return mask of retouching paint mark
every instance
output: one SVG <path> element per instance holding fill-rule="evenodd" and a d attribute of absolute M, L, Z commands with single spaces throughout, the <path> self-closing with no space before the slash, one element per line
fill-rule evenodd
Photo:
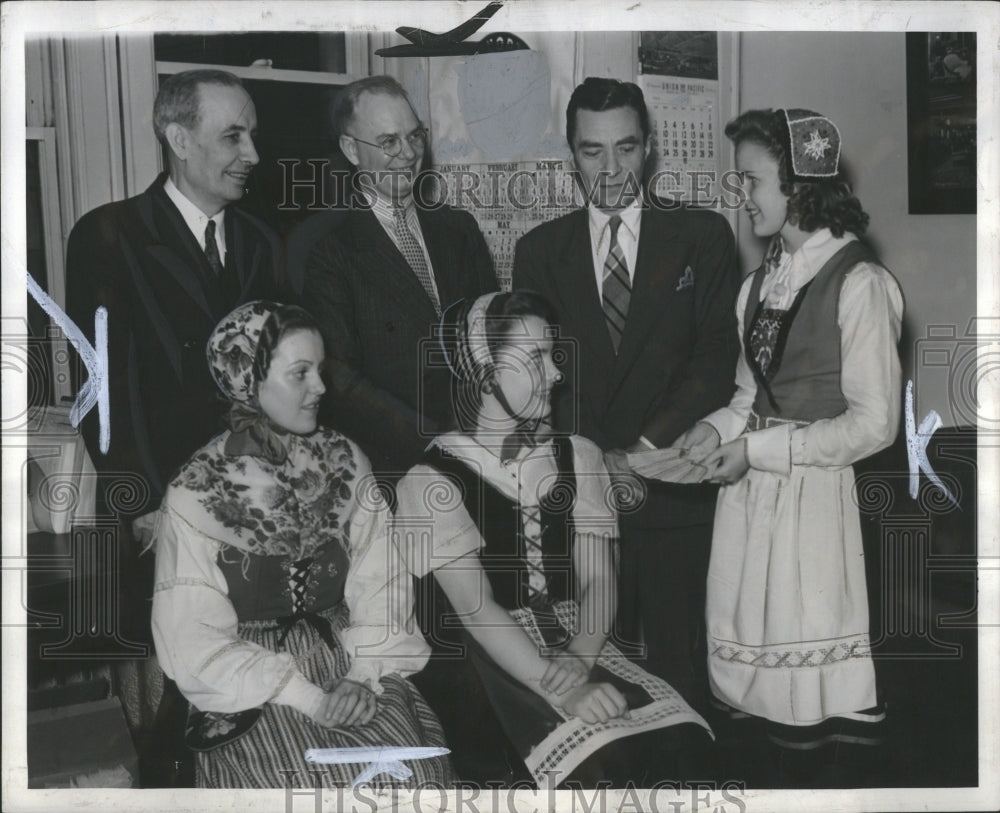
<path fill-rule="evenodd" d="M 370 763 L 354 780 L 351 787 L 356 787 L 368 782 L 381 772 L 401 781 L 408 779 L 413 775 L 413 770 L 402 763 L 403 759 L 426 759 L 451 753 L 448 748 L 438 747 L 409 747 L 372 746 L 368 747 L 315 749 L 306 749 L 305 758 L 308 763 L 323 764 Z"/>
<path fill-rule="evenodd" d="M 103 455 L 107 453 L 110 441 L 110 414 L 109 403 L 107 329 L 108 315 L 105 306 L 98 307 L 95 313 L 95 340 L 96 348 L 89 343 L 81 330 L 38 284 L 26 269 L 25 273 L 28 291 L 43 310 L 55 321 L 81 358 L 88 372 L 88 377 L 78 392 L 70 411 L 70 420 L 73 427 L 77 427 L 84 416 L 97 404 L 99 424 L 99 448 Z"/>
<path fill-rule="evenodd" d="M 932 409 L 925 417 L 918 428 L 915 427 L 915 419 L 913 403 L 913 381 L 909 380 L 906 387 L 905 398 L 905 421 L 906 439 L 909 469 L 909 491 L 911 498 L 916 499 L 919 488 L 919 472 L 922 470 L 933 484 L 938 487 L 955 507 L 960 507 L 956 499 L 934 471 L 929 461 L 926 450 L 932 436 L 944 423 L 937 412 Z"/>

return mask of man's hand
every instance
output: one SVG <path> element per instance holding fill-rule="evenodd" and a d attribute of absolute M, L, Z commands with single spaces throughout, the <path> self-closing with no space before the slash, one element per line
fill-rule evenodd
<path fill-rule="evenodd" d="M 709 471 L 706 478 L 709 482 L 723 484 L 731 484 L 743 477 L 750 468 L 747 455 L 746 444 L 746 437 L 741 437 L 720 447 L 702 461 Z"/>
<path fill-rule="evenodd" d="M 672 443 L 670 447 L 683 449 L 694 462 L 703 462 L 708 455 L 719 447 L 721 440 L 717 430 L 710 424 L 700 421 L 679 437 Z"/>

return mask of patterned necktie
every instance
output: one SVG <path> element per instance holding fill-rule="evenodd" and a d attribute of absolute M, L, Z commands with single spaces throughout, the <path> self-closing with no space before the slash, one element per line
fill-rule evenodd
<path fill-rule="evenodd" d="M 618 229 L 621 224 L 621 218 L 616 215 L 609 219 L 610 239 L 610 246 L 603 270 L 602 303 L 608 329 L 616 355 L 619 348 L 629 308 L 631 293 L 631 284 L 624 255 L 617 238 Z"/>
<path fill-rule="evenodd" d="M 216 228 L 216 223 L 214 219 L 209 219 L 205 231 L 205 254 L 214 275 L 217 279 L 222 276 L 223 266 L 215 236 Z"/>
<path fill-rule="evenodd" d="M 407 225 L 404 207 L 394 207 L 393 212 L 395 233 L 400 250 L 430 299 L 438 317 L 441 313 L 440 303 L 431 272 L 428 266 L 423 250 Z"/>

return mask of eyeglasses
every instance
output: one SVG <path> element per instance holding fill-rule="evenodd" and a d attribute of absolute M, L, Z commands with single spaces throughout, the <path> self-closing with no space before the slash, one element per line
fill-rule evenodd
<path fill-rule="evenodd" d="M 381 149 L 387 158 L 394 158 L 402 152 L 402 139 L 396 135 L 387 135 L 377 143 L 367 141 L 352 135 L 346 134 L 351 138 L 361 143 Z M 428 136 L 428 129 L 420 127 L 405 136 L 407 142 L 414 151 L 421 151 L 425 148 Z"/>

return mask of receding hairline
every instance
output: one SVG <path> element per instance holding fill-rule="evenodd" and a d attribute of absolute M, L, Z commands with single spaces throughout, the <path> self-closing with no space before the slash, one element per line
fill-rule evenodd
<path fill-rule="evenodd" d="M 413 115 L 418 118 L 405 89 L 393 77 L 378 75 L 358 80 L 344 87 L 333 111 L 334 127 L 337 136 L 347 135 L 346 128 L 356 120 L 357 107 L 361 99 L 367 95 L 380 95 L 392 98 L 399 98 L 405 101 Z"/>
<path fill-rule="evenodd" d="M 390 90 L 379 88 L 363 89 L 356 98 L 350 114 L 345 120 L 345 124 L 354 124 L 357 119 L 357 115 L 358 107 L 364 99 L 368 98 L 381 97 L 400 100 L 405 104 L 419 123 L 419 118 L 416 113 L 411 102 L 405 93 L 401 94 Z"/>
<path fill-rule="evenodd" d="M 179 124 L 187 128 L 197 126 L 202 119 L 203 87 L 213 86 L 238 89 L 245 94 L 249 103 L 253 105 L 253 99 L 239 78 L 229 72 L 215 69 L 198 69 L 169 76 L 161 85 L 154 101 L 152 121 L 154 131 L 158 140 L 166 147 L 166 128 L 171 124 Z"/>

